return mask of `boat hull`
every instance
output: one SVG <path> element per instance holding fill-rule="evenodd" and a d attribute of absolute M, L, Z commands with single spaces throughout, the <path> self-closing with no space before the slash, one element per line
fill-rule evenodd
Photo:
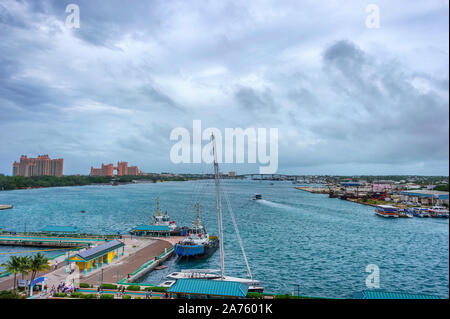
<path fill-rule="evenodd" d="M 391 213 L 381 212 L 377 210 L 375 212 L 376 215 L 381 216 L 387 218 L 397 218 L 399 217 L 398 213 Z"/>
<path fill-rule="evenodd" d="M 174 251 L 177 256 L 182 259 L 200 259 L 209 257 L 218 247 L 218 239 L 214 239 L 209 241 L 209 245 L 190 245 L 176 244 L 174 247 Z"/>

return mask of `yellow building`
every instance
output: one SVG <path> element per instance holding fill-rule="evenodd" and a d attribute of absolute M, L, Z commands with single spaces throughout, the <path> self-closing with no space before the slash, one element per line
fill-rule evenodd
<path fill-rule="evenodd" d="M 124 243 L 119 240 L 112 240 L 98 246 L 79 252 L 75 255 L 66 260 L 66 264 L 71 262 L 75 262 L 80 272 L 82 271 L 85 275 L 89 271 L 96 269 L 104 264 L 108 264 L 115 259 L 119 258 L 119 254 L 123 256 L 124 252 Z M 121 247 L 121 253 L 119 251 Z"/>

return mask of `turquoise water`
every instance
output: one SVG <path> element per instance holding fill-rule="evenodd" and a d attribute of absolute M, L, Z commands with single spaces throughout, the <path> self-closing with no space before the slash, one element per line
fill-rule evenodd
<path fill-rule="evenodd" d="M 365 289 L 366 274 L 365 269 L 368 264 L 377 264 L 380 269 L 380 288 L 385 290 L 438 295 L 449 298 L 449 222 L 445 219 L 385 219 L 374 214 L 371 207 L 296 190 L 290 182 L 270 182 L 224 180 L 223 184 L 228 191 L 254 277 L 262 281 L 267 292 L 290 293 L 300 283 L 300 293 L 304 295 L 341 298 L 350 298 L 353 292 Z M 14 209 L 0 211 L 0 225 L 9 230 L 24 231 L 37 231 L 48 225 L 64 225 L 75 226 L 86 232 L 97 233 L 115 233 L 120 230 L 124 232 L 139 224 L 149 223 L 149 216 L 155 211 L 155 197 L 160 196 L 161 210 L 166 210 L 178 225 L 190 225 L 195 215 L 195 201 L 200 200 L 202 218 L 210 234 L 217 234 L 217 216 L 215 208 L 214 181 L 190 181 L 123 185 L 117 186 L 90 186 L 37 189 L 0 192 L 0 203 L 13 204 Z M 226 274 L 233 276 L 246 276 L 245 266 L 228 212 L 224 210 L 224 237 Z M 208 260 L 185 263 L 167 262 L 168 268 L 152 273 L 142 281 L 156 284 L 163 280 L 166 273 L 186 268 L 219 268 L 219 257 L 217 251 Z M 250 198 L 255 192 L 263 194 L 264 201 L 254 201 Z M 0 253 L 10 248 L 0 247 Z"/>

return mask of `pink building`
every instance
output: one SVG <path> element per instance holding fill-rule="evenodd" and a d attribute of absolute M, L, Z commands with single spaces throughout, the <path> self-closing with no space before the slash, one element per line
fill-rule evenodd
<path fill-rule="evenodd" d="M 34 176 L 56 176 L 61 177 L 63 174 L 63 159 L 50 159 L 48 155 L 40 155 L 36 158 L 29 158 L 23 154 L 20 158 L 20 162 L 14 162 L 12 169 L 12 176 L 23 176 L 27 177 Z"/>
<path fill-rule="evenodd" d="M 135 175 L 139 175 L 139 171 L 137 166 L 132 166 L 128 167 L 128 162 L 118 162 L 116 167 L 115 168 L 113 164 L 110 164 L 104 165 L 103 162 L 101 168 L 97 168 L 91 167 L 90 177 L 91 176 L 114 176 L 114 170 L 118 171 L 117 172 L 117 176 Z"/>

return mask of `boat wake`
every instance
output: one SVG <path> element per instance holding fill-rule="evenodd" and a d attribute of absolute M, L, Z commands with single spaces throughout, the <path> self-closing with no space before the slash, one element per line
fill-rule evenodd
<path fill-rule="evenodd" d="M 287 205 L 270 201 L 262 199 L 257 201 L 256 202 L 269 206 L 277 208 L 288 209 L 294 209 L 296 208 L 288 205 Z"/>

